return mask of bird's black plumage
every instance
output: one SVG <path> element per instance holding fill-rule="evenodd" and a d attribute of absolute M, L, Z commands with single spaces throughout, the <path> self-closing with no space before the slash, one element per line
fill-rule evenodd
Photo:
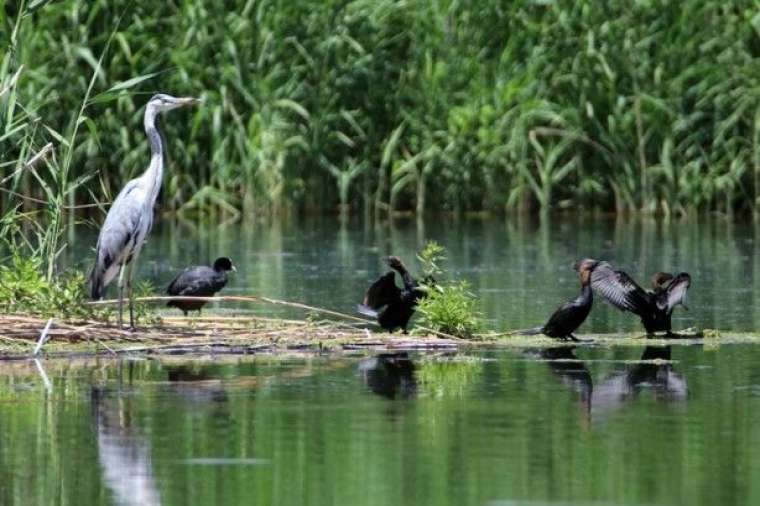
<path fill-rule="evenodd" d="M 415 279 L 409 272 L 398 257 L 388 257 L 386 260 L 393 271 L 389 271 L 372 284 L 367 291 L 362 304 L 358 304 L 358 311 L 367 316 L 377 319 L 379 325 L 390 332 L 400 327 L 405 333 L 409 322 L 419 300 L 425 296 L 425 290 L 421 288 Z M 395 271 L 400 273 L 404 287 L 400 288 L 395 284 Z"/>
<path fill-rule="evenodd" d="M 544 326 L 517 332 L 523 334 L 543 334 L 555 338 L 577 340 L 572 334 L 586 319 L 592 308 L 593 298 L 590 282 L 591 274 L 595 267 L 597 262 L 592 260 L 584 260 L 577 265 L 581 282 L 581 292 L 579 296 L 563 305 L 554 312 Z"/>
<path fill-rule="evenodd" d="M 600 262 L 592 274 L 591 285 L 594 291 L 599 293 L 612 305 L 622 310 L 631 312 L 639 316 L 648 334 L 656 332 L 671 332 L 671 316 L 675 307 L 680 304 L 685 306 L 686 294 L 691 282 L 690 274 L 683 272 L 673 275 L 668 273 L 658 272 L 652 277 L 652 290 L 646 290 L 641 287 L 625 272 L 614 269 L 608 262 Z"/>
<path fill-rule="evenodd" d="M 205 297 L 212 296 L 222 289 L 227 284 L 227 271 L 236 270 L 230 259 L 226 257 L 220 257 L 215 261 L 213 266 L 191 266 L 177 276 L 170 284 L 167 289 L 167 294 L 174 296 L 201 296 Z M 176 307 L 181 310 L 187 315 L 188 311 L 195 310 L 199 311 L 207 303 L 203 301 L 174 300 L 167 303 L 167 306 Z"/>

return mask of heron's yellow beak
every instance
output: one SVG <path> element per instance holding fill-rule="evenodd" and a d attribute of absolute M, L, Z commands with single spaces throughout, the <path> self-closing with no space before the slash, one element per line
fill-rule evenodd
<path fill-rule="evenodd" d="M 182 97 L 176 99 L 178 105 L 182 106 L 195 105 L 202 103 L 202 99 L 201 98 L 189 97 Z"/>

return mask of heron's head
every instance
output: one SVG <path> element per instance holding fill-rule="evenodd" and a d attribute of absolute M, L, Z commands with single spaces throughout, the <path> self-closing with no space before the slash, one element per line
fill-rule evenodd
<path fill-rule="evenodd" d="M 223 271 L 236 271 L 236 267 L 233 265 L 231 260 L 227 257 L 221 257 L 216 259 L 213 265 L 213 269 L 220 272 Z"/>
<path fill-rule="evenodd" d="M 175 97 L 165 94 L 155 94 L 149 101 L 146 107 L 158 113 L 185 106 L 198 104 L 202 100 L 192 97 Z"/>

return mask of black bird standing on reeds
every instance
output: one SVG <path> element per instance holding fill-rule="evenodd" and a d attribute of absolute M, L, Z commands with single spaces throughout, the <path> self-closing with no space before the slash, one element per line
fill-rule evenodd
<path fill-rule="evenodd" d="M 219 257 L 212 266 L 191 266 L 177 276 L 170 284 L 167 289 L 167 293 L 172 296 L 189 296 L 208 297 L 212 296 L 222 289 L 227 283 L 227 272 L 237 270 L 228 257 Z M 176 307 L 184 312 L 185 316 L 192 310 L 200 311 L 207 301 L 172 300 L 166 304 L 170 307 Z"/>
<path fill-rule="evenodd" d="M 578 270 L 581 283 L 581 292 L 579 296 L 563 305 L 555 311 L 544 326 L 531 329 L 517 331 L 511 333 L 526 335 L 544 334 L 550 337 L 578 341 L 573 333 L 586 319 L 592 307 L 593 299 L 591 285 L 591 275 L 599 262 L 589 259 L 585 259 L 576 263 L 576 269 Z"/>
<path fill-rule="evenodd" d="M 389 256 L 385 260 L 393 270 L 386 273 L 371 285 L 367 291 L 362 304 L 356 307 L 361 314 L 377 319 L 379 325 L 390 332 L 400 327 L 406 333 L 409 320 L 413 314 L 418 301 L 425 296 L 425 290 L 419 286 L 416 280 L 408 271 L 400 259 L 395 256 Z M 404 287 L 400 288 L 395 284 L 395 271 L 401 275 Z"/>
<path fill-rule="evenodd" d="M 641 287 L 627 274 L 620 270 L 615 270 L 608 262 L 599 262 L 591 277 L 591 285 L 594 291 L 600 294 L 611 304 L 618 309 L 631 312 L 639 316 L 647 333 L 664 332 L 671 336 L 671 316 L 674 309 L 679 304 L 688 309 L 685 304 L 687 292 L 691 282 L 690 274 L 682 272 L 675 275 L 662 272 L 655 273 L 652 278 L 652 290 L 646 290 Z"/>

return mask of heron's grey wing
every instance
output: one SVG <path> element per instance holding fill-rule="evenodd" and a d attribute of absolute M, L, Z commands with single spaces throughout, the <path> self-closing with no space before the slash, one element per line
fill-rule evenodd
<path fill-rule="evenodd" d="M 632 312 L 638 314 L 645 310 L 649 303 L 650 295 L 643 289 L 629 276 L 625 272 L 616 270 L 607 262 L 600 262 L 593 270 L 591 276 L 591 284 L 594 291 L 602 295 L 605 300 L 619 309 Z"/>
<path fill-rule="evenodd" d="M 145 195 L 136 179 L 128 182 L 114 201 L 107 215 L 99 235 L 96 250 L 96 261 L 91 274 L 92 292 L 93 298 L 100 298 L 105 287 L 113 278 L 117 272 L 120 264 L 129 260 L 129 256 L 133 250 L 141 233 L 141 228 L 149 222 L 150 217 L 144 216 L 145 208 Z"/>
<path fill-rule="evenodd" d="M 686 297 L 691 279 L 689 274 L 682 272 L 673 278 L 666 288 L 657 299 L 656 302 L 659 309 L 664 310 L 669 314 L 672 312 L 676 305 L 680 304 L 685 305 Z"/>

